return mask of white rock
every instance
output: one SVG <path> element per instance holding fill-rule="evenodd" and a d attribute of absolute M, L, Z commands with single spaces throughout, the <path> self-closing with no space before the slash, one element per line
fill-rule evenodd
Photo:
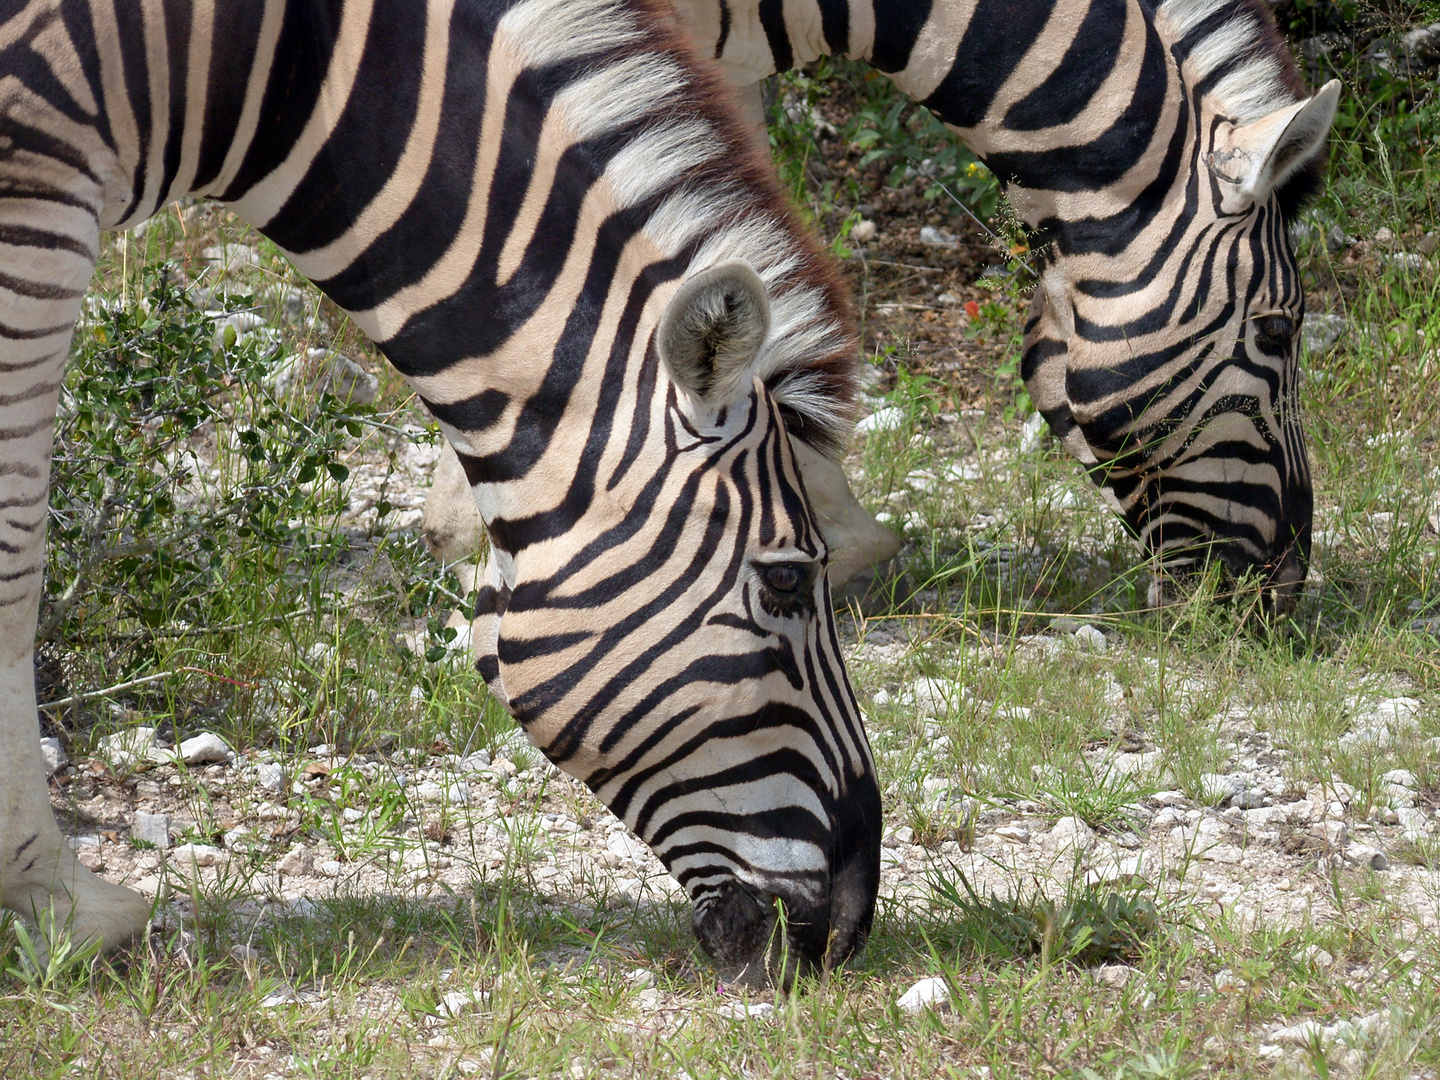
<path fill-rule="evenodd" d="M 926 1008 L 934 1008 L 944 1005 L 949 999 L 949 987 L 944 977 L 929 977 L 921 980 L 915 984 L 898 999 L 897 1004 L 900 1009 L 908 1013 L 917 1013 Z"/>
<path fill-rule="evenodd" d="M 1108 771 L 1112 771 L 1121 776 L 1137 777 L 1151 775 L 1159 768 L 1163 758 L 1162 752 L 1157 750 L 1142 752 L 1124 752 L 1116 755 L 1113 761 L 1109 763 Z M 1137 805 L 1128 809 L 1130 813 L 1142 812 L 1148 819 L 1150 812 L 1146 809 Z"/>
<path fill-rule="evenodd" d="M 97 756 L 113 767 L 120 768 L 130 767 L 148 758 L 149 752 L 155 745 L 156 728 L 147 726 L 142 726 L 103 737 L 97 743 Z"/>
<path fill-rule="evenodd" d="M 891 847 L 908 845 L 913 842 L 913 829 L 909 826 L 902 826 L 887 831 L 882 840 L 884 846 Z"/>
<path fill-rule="evenodd" d="M 317 874 L 324 877 L 333 878 L 339 877 L 343 869 L 343 864 L 337 860 L 326 860 L 317 863 L 315 869 Z M 440 859 L 435 859 L 435 868 L 440 869 L 447 868 L 450 864 L 450 860 Z"/>
<path fill-rule="evenodd" d="M 1081 818 L 1071 816 L 1060 819 L 1042 838 L 1044 844 L 1060 853 L 1075 852 L 1087 852 L 1094 847 L 1096 840 L 1094 832 Z"/>
<path fill-rule="evenodd" d="M 258 252 L 250 246 L 236 243 L 205 247 L 200 254 L 202 260 L 215 266 L 223 271 L 233 268 L 261 266 L 261 258 Z"/>
<path fill-rule="evenodd" d="M 1096 652 L 1104 652 L 1108 650 L 1109 642 L 1105 634 L 1101 630 L 1087 623 L 1074 632 L 1074 638 L 1085 647 Z"/>
<path fill-rule="evenodd" d="M 950 710 L 970 698 L 971 694 L 968 688 L 957 682 L 942 679 L 920 678 L 902 688 L 899 694 L 901 701 L 912 706 L 921 716 L 942 717 L 948 715 Z"/>
<path fill-rule="evenodd" d="M 875 222 L 869 219 L 862 219 L 853 226 L 850 233 L 850 237 L 860 244 L 867 244 L 873 240 L 877 234 L 878 228 Z"/>
<path fill-rule="evenodd" d="M 461 760 L 459 764 L 461 769 L 467 772 L 477 772 L 491 765 L 492 757 L 489 751 L 482 749 L 470 754 Z"/>
<path fill-rule="evenodd" d="M 264 998 L 260 1003 L 261 1009 L 273 1010 L 298 1002 L 298 997 L 294 989 L 284 986 Z"/>
<path fill-rule="evenodd" d="M 1387 724 L 1396 732 L 1413 732 L 1420 722 L 1420 702 L 1412 697 L 1388 697 L 1383 701 L 1377 701 L 1364 719 Z"/>
<path fill-rule="evenodd" d="M 1245 789 L 1231 797 L 1229 801 L 1230 806 L 1243 810 L 1249 811 L 1264 807 L 1265 803 L 1265 796 L 1263 792 L 1253 788 L 1247 787 Z"/>
<path fill-rule="evenodd" d="M 170 818 L 163 814 L 153 814 L 141 811 L 136 811 L 131 828 L 132 840 L 148 843 L 159 849 L 168 849 L 170 845 Z"/>
<path fill-rule="evenodd" d="M 1214 805 L 1224 802 L 1242 793 L 1246 788 L 1246 777 L 1240 773 L 1224 774 L 1205 773 L 1200 776 L 1198 797 L 1204 802 Z"/>
<path fill-rule="evenodd" d="M 1202 860 L 1231 865 L 1239 865 L 1243 858 L 1243 852 L 1236 846 L 1229 844 L 1216 844 L 1205 849 L 1201 855 Z"/>
<path fill-rule="evenodd" d="M 1335 779 L 1330 786 L 1335 799 L 1345 806 L 1351 805 L 1359 794 L 1352 785 Z"/>
<path fill-rule="evenodd" d="M 1286 820 L 1292 823 L 1303 824 L 1318 821 L 1323 817 L 1324 805 L 1308 799 L 1302 799 L 1276 807 L 1281 812 Z"/>
<path fill-rule="evenodd" d="M 1387 856 L 1379 849 L 1366 845 L 1356 843 L 1349 846 L 1345 852 L 1346 860 L 1358 866 L 1371 869 L 1375 871 L 1386 871 L 1389 867 L 1389 861 Z"/>
<path fill-rule="evenodd" d="M 1031 414 L 1023 423 L 1019 445 L 1019 449 L 1022 454 L 1032 453 L 1039 449 L 1043 432 L 1045 428 L 1045 422 L 1043 416 L 1037 412 Z"/>
<path fill-rule="evenodd" d="M 1234 989 L 1244 989 L 1246 985 L 1244 980 L 1235 975 L 1230 969 L 1223 969 L 1214 976 L 1214 986 L 1217 991 L 1224 991 Z"/>
<path fill-rule="evenodd" d="M 1309 1045 L 1324 1037 L 1325 1029 L 1318 1021 L 1308 1020 L 1291 1026 L 1283 1026 L 1273 1030 L 1268 1037 L 1272 1043 L 1281 1045 L 1302 1046 Z"/>
<path fill-rule="evenodd" d="M 443 995 L 437 1005 L 437 1013 L 443 1018 L 453 1018 L 476 1008 L 479 1003 L 472 993 L 461 991 L 453 991 Z M 482 1000 L 488 999 L 488 995 L 481 993 Z"/>
<path fill-rule="evenodd" d="M 1286 819 L 1283 808 L 1271 806 L 1245 810 L 1243 817 L 1247 827 L 1253 829 L 1266 828 Z"/>
<path fill-rule="evenodd" d="M 1183 791 L 1158 791 L 1150 796 L 1150 801 L 1162 807 L 1175 807 L 1182 806 L 1190 801 Z"/>
<path fill-rule="evenodd" d="M 313 869 L 314 858 L 311 850 L 305 844 L 298 844 L 277 862 L 276 869 L 279 873 L 294 877 L 309 875 Z"/>
<path fill-rule="evenodd" d="M 644 860 L 647 850 L 643 844 L 633 840 L 623 832 L 616 832 L 609 835 L 606 841 L 606 848 L 612 854 L 622 859 L 633 860 Z"/>
<path fill-rule="evenodd" d="M 638 990 L 643 990 L 654 986 L 656 981 L 655 973 L 649 969 L 636 968 L 626 974 L 625 981 L 631 987 Z"/>
<path fill-rule="evenodd" d="M 266 762 L 262 762 L 256 766 L 256 773 L 257 781 L 262 789 L 278 795 L 286 789 L 286 776 L 284 768 L 278 764 Z"/>
<path fill-rule="evenodd" d="M 894 430 L 899 428 L 905 423 L 906 417 L 904 410 L 895 406 L 887 406 L 879 409 L 857 422 L 854 429 L 857 434 L 869 434 L 874 432 Z"/>
<path fill-rule="evenodd" d="M 207 311 L 206 314 L 212 319 L 213 333 L 213 342 L 217 348 L 225 346 L 226 331 L 233 331 L 235 343 L 243 340 L 246 335 L 259 330 L 265 326 L 265 319 L 257 313 L 246 311 L 235 312 Z"/>
<path fill-rule="evenodd" d="M 226 861 L 227 857 L 222 850 L 211 845 L 189 843 L 173 848 L 170 853 L 171 864 L 183 872 L 192 866 L 207 867 L 215 866 Z"/>
<path fill-rule="evenodd" d="M 1316 967 L 1323 969 L 1331 967 L 1335 961 L 1334 956 L 1323 948 L 1315 944 L 1311 944 L 1297 954 L 1299 959 Z"/>
<path fill-rule="evenodd" d="M 1408 807 L 1396 811 L 1397 822 L 1405 831 L 1407 835 L 1413 837 L 1422 836 L 1430 831 L 1435 825 L 1431 816 L 1424 811 L 1413 807 Z"/>
<path fill-rule="evenodd" d="M 1416 792 L 1410 787 L 1397 784 L 1387 784 L 1385 793 L 1386 799 L 1390 807 L 1396 810 L 1415 807 L 1417 799 Z"/>
<path fill-rule="evenodd" d="M 919 236 L 920 243 L 928 246 L 945 247 L 955 247 L 956 239 L 953 235 L 932 226 L 926 225 L 921 228 Z"/>
<path fill-rule="evenodd" d="M 1151 830 L 1158 834 L 1174 829 L 1185 821 L 1185 812 L 1178 807 L 1167 807 L 1161 809 L 1154 817 L 1151 822 Z"/>
<path fill-rule="evenodd" d="M 660 992 L 654 988 L 647 988 L 639 992 L 636 997 L 637 1007 L 642 1011 L 654 1011 L 660 1008 L 661 1004 Z"/>
<path fill-rule="evenodd" d="M 1030 843 L 1031 833 L 1029 828 L 1022 824 L 1008 824 L 995 829 L 995 835 L 1005 840 L 1018 844 L 1026 844 Z"/>
<path fill-rule="evenodd" d="M 1205 816 L 1198 821 L 1194 828 L 1194 832 L 1197 839 L 1207 842 L 1213 842 L 1219 839 L 1225 833 L 1225 827 L 1218 818 L 1211 816 Z"/>
<path fill-rule="evenodd" d="M 243 943 L 238 943 L 231 946 L 230 953 L 232 957 L 243 964 L 257 963 L 261 955 L 258 950 Z"/>
<path fill-rule="evenodd" d="M 1143 853 L 1140 855 L 1102 860 L 1096 859 L 1097 865 L 1086 872 L 1085 879 L 1086 884 L 1091 886 L 1112 883 L 1142 876 L 1145 859 Z"/>
<path fill-rule="evenodd" d="M 353 824 L 361 820 L 365 817 L 365 811 L 356 807 L 345 807 L 342 811 L 343 820 L 348 824 Z"/>
<path fill-rule="evenodd" d="M 1123 987 L 1133 978 L 1140 973 L 1136 968 L 1123 964 L 1106 964 L 1095 970 L 1096 979 L 1103 985 L 1116 988 Z"/>
<path fill-rule="evenodd" d="M 770 1015 L 774 1012 L 773 1004 L 763 1002 L 757 1003 L 750 1003 L 735 1001 L 719 1006 L 716 1010 L 716 1015 L 725 1019 L 739 1020 L 763 1018 Z"/>
<path fill-rule="evenodd" d="M 1319 831 L 1322 837 L 1330 846 L 1337 849 L 1345 846 L 1348 840 L 1348 830 L 1342 821 L 1328 819 L 1321 824 Z"/>
<path fill-rule="evenodd" d="M 69 759 L 63 747 L 58 739 L 51 737 L 40 738 L 40 748 L 42 759 L 45 765 L 47 775 L 52 775 L 68 764 Z"/>
<path fill-rule="evenodd" d="M 1384 782 L 1391 785 L 1396 785 L 1407 788 L 1415 788 L 1419 785 L 1414 773 L 1406 769 L 1395 769 L 1386 772 L 1383 777 Z"/>
<path fill-rule="evenodd" d="M 378 393 L 378 378 L 370 374 L 349 358 L 322 348 L 311 348 L 304 357 L 294 355 L 281 362 L 263 382 L 277 398 L 288 397 L 298 386 L 307 385 L 314 391 L 326 391 L 343 400 L 353 400 L 362 404 L 373 404 Z"/>
<path fill-rule="evenodd" d="M 179 756 L 188 766 L 206 763 L 221 763 L 228 760 L 232 751 L 221 737 L 212 733 L 204 732 L 180 743 L 178 747 Z"/>

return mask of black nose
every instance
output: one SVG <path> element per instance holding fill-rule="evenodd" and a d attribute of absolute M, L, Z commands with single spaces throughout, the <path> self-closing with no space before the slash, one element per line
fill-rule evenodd
<path fill-rule="evenodd" d="M 832 824 L 831 876 L 826 890 L 801 889 L 781 881 L 770 891 L 731 880 L 695 908 L 692 924 L 698 940 L 717 965 L 722 981 L 757 988 L 772 985 L 789 987 L 797 976 L 823 974 L 838 967 L 862 947 L 872 926 L 880 875 L 881 813 L 879 789 L 871 773 L 853 781 L 850 790 L 835 809 Z"/>
<path fill-rule="evenodd" d="M 1263 594 L 1267 609 L 1274 614 L 1283 615 L 1292 609 L 1303 592 L 1308 574 L 1309 559 L 1297 544 L 1284 554 L 1268 576 Z"/>
<path fill-rule="evenodd" d="M 879 885 L 882 826 L 879 789 L 871 775 L 853 789 L 847 802 L 843 821 L 837 821 L 831 897 L 830 934 L 823 962 L 824 970 L 833 970 L 864 946 L 872 925 Z"/>

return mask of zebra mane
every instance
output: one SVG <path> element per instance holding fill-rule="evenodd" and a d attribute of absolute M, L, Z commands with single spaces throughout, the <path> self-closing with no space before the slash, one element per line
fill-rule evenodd
<path fill-rule="evenodd" d="M 574 110 L 576 126 L 597 143 L 615 137 L 619 144 L 605 170 L 623 206 L 645 209 L 644 235 L 672 260 L 688 260 L 687 276 L 729 259 L 744 259 L 760 274 L 769 294 L 771 331 L 753 367 L 775 400 L 790 433 L 832 456 L 839 456 L 850 434 L 856 390 L 857 340 L 847 291 L 832 260 L 823 253 L 781 189 L 772 165 L 742 122 L 738 103 L 717 69 L 695 52 L 665 0 L 524 0 L 525 33 L 516 35 L 529 63 L 574 59 L 595 70 Z"/>
<path fill-rule="evenodd" d="M 1253 122 L 1309 96 L 1309 90 L 1265 0 L 1140 0 L 1160 17 L 1169 43 L 1190 82 L 1200 85 L 1217 110 L 1242 124 Z M 1285 217 L 1292 218 L 1321 185 L 1324 155 L 1318 155 L 1284 182 L 1276 194 Z"/>

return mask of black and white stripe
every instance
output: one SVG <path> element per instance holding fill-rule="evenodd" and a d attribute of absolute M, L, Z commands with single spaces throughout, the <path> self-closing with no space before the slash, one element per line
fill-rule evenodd
<path fill-rule="evenodd" d="M 665 9 L 650 0 L 32 0 L 0 20 L 0 686 L 0 741 L 12 768 L 0 771 L 0 901 L 27 914 L 53 902 L 84 936 L 121 939 L 143 920 L 144 904 L 78 868 L 50 818 L 38 756 L 30 652 L 40 589 L 50 430 L 70 332 L 105 229 L 132 226 L 185 193 L 219 198 L 267 234 L 369 334 L 425 400 L 459 453 L 493 540 L 477 650 L 489 684 L 546 754 L 594 788 L 657 852 L 694 898 L 696 933 L 728 971 L 764 975 L 773 944 L 803 963 L 836 963 L 865 937 L 878 884 L 879 800 L 869 751 L 841 660 L 823 569 L 826 546 L 808 503 L 792 435 L 826 451 L 840 444 L 850 411 L 853 335 L 838 280 L 786 208 L 720 85 L 698 65 Z M 789 942 L 771 941 L 777 899 L 785 903 Z"/>
<path fill-rule="evenodd" d="M 1309 98 L 1261 0 L 676 0 L 683 23 L 741 86 L 828 53 L 866 59 L 943 119 L 1000 178 L 1040 252 L 1043 273 L 1027 329 L 1023 372 L 1050 426 L 1103 487 L 1147 551 L 1180 568 L 1213 555 L 1236 573 L 1259 569 L 1279 598 L 1294 592 L 1304 580 L 1310 544 L 1312 490 L 1295 390 L 1303 294 L 1284 225 L 1313 184 L 1338 93 L 1336 82 Z"/>

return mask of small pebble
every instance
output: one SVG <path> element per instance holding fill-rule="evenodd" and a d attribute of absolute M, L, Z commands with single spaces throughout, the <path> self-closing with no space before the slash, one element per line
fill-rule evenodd
<path fill-rule="evenodd" d="M 224 740 L 216 734 L 205 732 L 183 741 L 179 744 L 178 751 L 180 758 L 188 765 L 227 762 L 231 754 L 231 750 Z"/>
<path fill-rule="evenodd" d="M 937 1007 L 949 1001 L 949 989 L 944 977 L 931 977 L 918 981 L 898 999 L 897 1004 L 901 1010 L 910 1013 L 917 1013 L 926 1008 Z"/>

